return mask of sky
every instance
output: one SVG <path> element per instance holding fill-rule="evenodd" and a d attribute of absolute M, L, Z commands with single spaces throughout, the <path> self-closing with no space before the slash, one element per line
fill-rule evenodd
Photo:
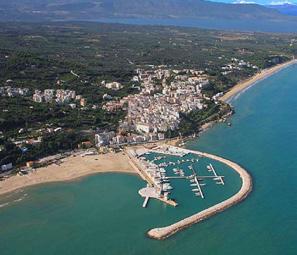
<path fill-rule="evenodd" d="M 297 0 L 211 0 L 217 2 L 236 3 L 234 2 L 241 3 L 247 3 L 252 2 L 250 3 L 265 4 L 285 4 L 283 3 L 297 4 Z"/>

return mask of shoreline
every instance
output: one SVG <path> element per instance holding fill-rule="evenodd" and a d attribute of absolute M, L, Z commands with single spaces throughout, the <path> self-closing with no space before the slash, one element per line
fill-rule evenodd
<path fill-rule="evenodd" d="M 128 156 L 123 153 L 109 153 L 107 154 L 95 155 L 82 157 L 78 156 L 74 157 L 70 156 L 63 159 L 61 164 L 58 165 L 54 163 L 44 167 L 38 168 L 27 175 L 20 176 L 16 175 L 10 177 L 0 182 L 0 196 L 6 195 L 21 189 L 38 185 L 59 182 L 66 182 L 71 181 L 95 174 L 106 173 L 114 173 L 137 174 L 131 165 Z"/>
<path fill-rule="evenodd" d="M 297 64 L 297 59 L 293 59 L 289 61 L 275 66 L 267 69 L 265 69 L 255 75 L 251 77 L 246 80 L 240 82 L 233 87 L 220 98 L 220 100 L 227 103 L 231 101 L 234 97 L 246 89 L 254 85 L 258 82 L 263 80 L 288 67 L 292 65 Z"/>
<path fill-rule="evenodd" d="M 186 150 L 185 151 L 195 154 L 199 156 L 210 158 L 220 162 L 230 167 L 239 174 L 242 180 L 242 184 L 240 190 L 236 194 L 229 198 L 223 201 L 208 208 L 193 215 L 183 219 L 175 223 L 168 226 L 157 228 L 152 229 L 147 232 L 147 234 L 150 238 L 160 240 L 164 240 L 178 232 L 187 228 L 206 219 L 235 205 L 244 200 L 249 194 L 252 190 L 252 179 L 249 173 L 242 167 L 236 163 L 230 160 L 211 154 L 198 151 Z"/>
<path fill-rule="evenodd" d="M 72 155 L 62 159 L 62 163 L 58 165 L 59 164 L 52 163 L 46 166 L 37 168 L 28 174 L 20 176 L 18 175 L 13 175 L 4 180 L 0 181 L 0 197 L 19 190 L 30 187 L 45 184 L 61 182 L 70 182 L 92 175 L 104 173 L 113 173 L 134 174 L 145 180 L 138 172 L 126 152 L 116 153 L 108 152 L 110 153 L 95 155 L 91 155 L 83 157 L 79 156 L 75 157 Z M 166 143 L 175 145 L 178 140 L 177 138 L 170 140 L 165 140 L 157 142 L 156 144 L 166 144 Z M 144 146 L 149 146 L 152 144 L 141 145 Z M 136 146 L 135 145 L 130 147 L 132 148 Z"/>

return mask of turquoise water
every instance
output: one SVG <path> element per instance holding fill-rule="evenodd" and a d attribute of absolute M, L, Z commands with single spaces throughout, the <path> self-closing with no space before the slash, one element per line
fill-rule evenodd
<path fill-rule="evenodd" d="M 239 163 L 249 170 L 254 180 L 254 192 L 242 203 L 210 219 L 196 225 L 164 241 L 149 240 L 144 233 L 152 227 L 163 226 L 228 197 L 239 189 L 240 181 L 236 173 L 221 164 L 212 162 L 220 174 L 226 175 L 226 186 L 217 186 L 210 183 L 205 186 L 206 200 L 198 199 L 192 195 L 186 182 L 173 182 L 175 196 L 179 203 L 179 208 L 173 208 L 156 201 L 150 201 L 147 209 L 140 207 L 143 201 L 136 191 L 145 185 L 137 176 L 117 174 L 105 174 L 88 177 L 74 182 L 45 185 L 28 189 L 12 196 L 1 198 L 0 205 L 8 201 L 10 205 L 0 208 L 0 239 L 1 255 L 12 254 L 108 254 L 116 255 L 123 254 L 233 254 L 297 254 L 297 218 L 296 181 L 297 169 L 297 65 L 282 71 L 253 87 L 232 102 L 237 112 L 231 120 L 233 124 L 231 128 L 223 124 L 217 126 L 202 135 L 198 142 L 193 140 L 186 146 L 225 156 Z M 206 160 L 199 167 L 199 173 L 205 171 Z M 22 196 L 22 201 L 12 202 Z"/>

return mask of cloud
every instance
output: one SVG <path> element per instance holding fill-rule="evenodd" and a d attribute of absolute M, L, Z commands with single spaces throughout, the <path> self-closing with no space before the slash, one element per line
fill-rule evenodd
<path fill-rule="evenodd" d="M 256 2 L 243 0 L 238 0 L 232 3 L 236 4 L 256 4 Z"/>
<path fill-rule="evenodd" d="M 282 1 L 273 1 L 269 4 L 272 5 L 283 5 L 287 4 L 291 5 L 295 5 L 297 4 L 290 1 L 284 0 L 280 0 Z"/>

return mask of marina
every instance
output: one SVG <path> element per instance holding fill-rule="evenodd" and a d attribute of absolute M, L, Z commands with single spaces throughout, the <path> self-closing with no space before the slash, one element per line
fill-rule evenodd
<path fill-rule="evenodd" d="M 147 187 L 140 190 L 139 193 L 144 198 L 143 207 L 147 207 L 148 202 L 150 198 L 154 198 L 176 207 L 178 204 L 174 199 L 170 197 L 171 192 L 174 188 L 170 181 L 175 179 L 180 180 L 185 180 L 189 181 L 189 187 L 195 197 L 205 199 L 206 197 L 203 188 L 206 184 L 204 181 L 208 179 L 214 181 L 216 185 L 225 186 L 224 176 L 218 174 L 212 163 L 207 164 L 208 175 L 198 175 L 198 168 L 199 158 L 206 158 L 220 162 L 228 166 L 239 174 L 242 180 L 242 185 L 240 190 L 233 196 L 217 204 L 166 227 L 155 228 L 148 231 L 148 237 L 160 240 L 165 239 L 179 231 L 203 220 L 226 209 L 235 204 L 245 199 L 252 189 L 252 181 L 251 177 L 247 171 L 237 164 L 229 160 L 212 154 L 175 147 L 167 145 L 163 145 L 150 149 L 143 148 L 139 149 L 129 149 L 127 152 L 131 160 L 143 179 L 147 181 Z M 165 154 L 171 157 L 178 157 L 177 161 L 159 162 L 159 160 L 164 159 Z M 149 158 L 153 152 L 164 156 L 156 156 L 150 160 Z M 166 169 L 169 167 L 176 166 L 172 169 L 173 175 L 168 175 L 169 170 Z M 185 156 L 190 156 L 190 158 L 185 158 Z"/>
<path fill-rule="evenodd" d="M 147 182 L 147 187 L 140 190 L 139 194 L 144 198 L 143 207 L 147 207 L 148 202 L 150 198 L 158 199 L 170 205 L 177 206 L 178 202 L 171 196 L 172 191 L 174 187 L 171 182 L 173 180 L 183 180 L 189 182 L 189 188 L 195 197 L 204 199 L 205 195 L 202 187 L 206 186 L 205 180 L 208 179 L 212 181 L 217 185 L 224 185 L 224 176 L 218 175 L 217 172 L 212 164 L 207 165 L 208 175 L 198 175 L 199 161 L 200 156 L 195 155 L 176 147 L 170 146 L 159 146 L 152 149 L 143 149 L 145 148 L 129 150 L 128 153 L 133 161 L 133 163 L 141 174 L 142 178 Z M 170 160 L 166 158 L 170 156 L 174 158 Z M 190 158 L 185 158 L 186 155 Z"/>
<path fill-rule="evenodd" d="M 204 157 L 218 161 L 225 164 L 231 168 L 239 174 L 242 180 L 242 185 L 240 190 L 234 195 L 226 200 L 204 210 L 183 219 L 175 223 L 165 227 L 155 228 L 148 231 L 148 236 L 154 239 L 162 240 L 167 238 L 181 230 L 182 230 L 190 226 L 210 217 L 238 203 L 247 197 L 252 190 L 252 181 L 251 177 L 247 171 L 243 168 L 237 164 L 229 160 L 212 154 L 196 151 L 189 150 L 180 148 L 176 148 L 177 153 L 192 153 L 201 157 Z M 219 176 L 216 171 L 212 164 L 209 164 L 207 168 L 212 175 L 208 176 L 197 176 L 192 166 L 191 169 L 193 173 L 191 180 L 190 178 L 191 187 L 198 186 L 192 190 L 200 197 L 204 198 L 201 187 L 200 180 L 203 180 L 205 178 L 210 178 L 216 181 L 216 184 L 220 185 L 224 185 L 225 183 L 223 179 L 224 176 Z M 167 149 L 164 151 L 168 151 Z"/>

